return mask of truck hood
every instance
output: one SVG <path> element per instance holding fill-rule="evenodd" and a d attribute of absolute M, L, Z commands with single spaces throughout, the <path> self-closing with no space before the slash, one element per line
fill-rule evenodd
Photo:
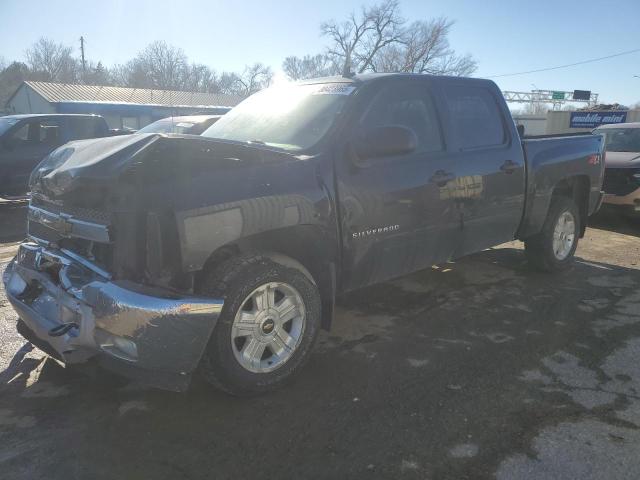
<path fill-rule="evenodd" d="M 297 159 L 294 155 L 259 144 L 248 144 L 188 135 L 167 135 L 150 133 L 85 140 L 70 142 L 54 151 L 41 162 L 31 175 L 30 188 L 32 192 L 41 192 L 50 197 L 59 197 L 74 190 L 81 184 L 117 179 L 119 175 L 139 163 L 143 163 L 158 150 L 174 148 L 176 162 L 189 161 L 189 153 L 195 150 L 206 151 L 211 160 L 211 167 L 216 169 L 216 160 L 237 160 L 246 163 L 268 163 Z"/>
<path fill-rule="evenodd" d="M 615 168 L 623 168 L 640 167 L 640 152 L 615 152 L 607 151 L 606 154 L 606 167 Z"/>

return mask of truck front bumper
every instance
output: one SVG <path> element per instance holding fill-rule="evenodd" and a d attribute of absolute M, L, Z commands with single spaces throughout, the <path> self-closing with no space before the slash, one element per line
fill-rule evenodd
<path fill-rule="evenodd" d="M 114 281 L 90 268 L 85 262 L 68 252 L 53 249 L 33 243 L 22 243 L 14 261 L 7 267 L 3 279 L 7 296 L 22 321 L 20 333 L 35 344 L 66 363 L 83 363 L 94 357 L 105 367 L 148 384 L 172 390 L 183 390 L 187 388 L 191 374 L 197 367 L 223 306 L 223 300 L 180 295 L 164 289 L 152 288 L 129 282 Z"/>

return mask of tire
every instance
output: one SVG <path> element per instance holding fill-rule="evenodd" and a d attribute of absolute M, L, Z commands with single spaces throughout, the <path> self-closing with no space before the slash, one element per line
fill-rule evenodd
<path fill-rule="evenodd" d="M 550 208 L 540 233 L 525 240 L 525 254 L 530 265 L 536 269 L 547 272 L 555 272 L 564 270 L 571 265 L 578 242 L 581 225 L 581 221 L 578 209 L 574 201 L 567 197 L 554 197 L 552 201 Z M 557 241 L 554 248 L 554 237 L 557 226 L 563 234 Z M 559 224 L 570 218 L 573 223 L 573 229 L 568 222 L 563 228 Z M 568 232 L 572 232 L 571 239 Z"/>
<path fill-rule="evenodd" d="M 280 264 L 258 253 L 231 258 L 203 278 L 200 293 L 224 299 L 223 309 L 201 360 L 200 372 L 208 383 L 232 395 L 249 396 L 260 394 L 276 389 L 290 380 L 300 371 L 310 354 L 320 327 L 321 305 L 318 288 L 301 270 Z"/>

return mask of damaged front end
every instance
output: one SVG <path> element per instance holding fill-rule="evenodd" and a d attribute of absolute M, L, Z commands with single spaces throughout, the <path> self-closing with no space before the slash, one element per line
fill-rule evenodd
<path fill-rule="evenodd" d="M 156 209 L 149 208 L 154 196 L 141 190 L 139 173 L 144 157 L 158 148 L 157 136 L 120 137 L 71 143 L 55 152 L 38 167 L 31 179 L 32 196 L 28 213 L 28 240 L 20 245 L 18 255 L 7 269 L 3 278 L 8 298 L 20 317 L 19 330 L 29 341 L 66 363 L 81 363 L 93 358 L 109 369 L 160 388 L 183 390 L 188 386 L 190 375 L 197 366 L 222 309 L 223 300 L 194 296 L 191 283 L 176 267 L 175 229 L 166 228 L 173 218 L 156 202 Z M 147 182 L 147 189 L 153 189 L 153 182 Z"/>

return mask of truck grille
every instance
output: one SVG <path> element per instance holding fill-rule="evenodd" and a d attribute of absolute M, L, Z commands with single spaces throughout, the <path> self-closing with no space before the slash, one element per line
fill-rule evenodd
<path fill-rule="evenodd" d="M 33 196 L 29 205 L 28 222 L 28 234 L 33 240 L 50 244 L 56 247 L 70 251 L 92 262 L 103 269 L 108 270 L 112 259 L 112 242 L 110 228 L 110 218 L 109 213 L 75 207 L 70 207 L 39 197 Z"/>
<path fill-rule="evenodd" d="M 640 178 L 633 177 L 636 174 L 640 174 L 640 169 L 632 168 L 606 168 L 603 183 L 603 189 L 606 193 L 620 196 L 624 196 L 629 194 L 640 187 Z"/>
<path fill-rule="evenodd" d="M 64 213 L 81 220 L 107 225 L 110 223 L 110 217 L 108 213 L 95 210 L 69 206 L 63 206 L 58 203 L 49 200 L 38 196 L 33 196 L 31 200 L 31 205 L 56 214 Z"/>

